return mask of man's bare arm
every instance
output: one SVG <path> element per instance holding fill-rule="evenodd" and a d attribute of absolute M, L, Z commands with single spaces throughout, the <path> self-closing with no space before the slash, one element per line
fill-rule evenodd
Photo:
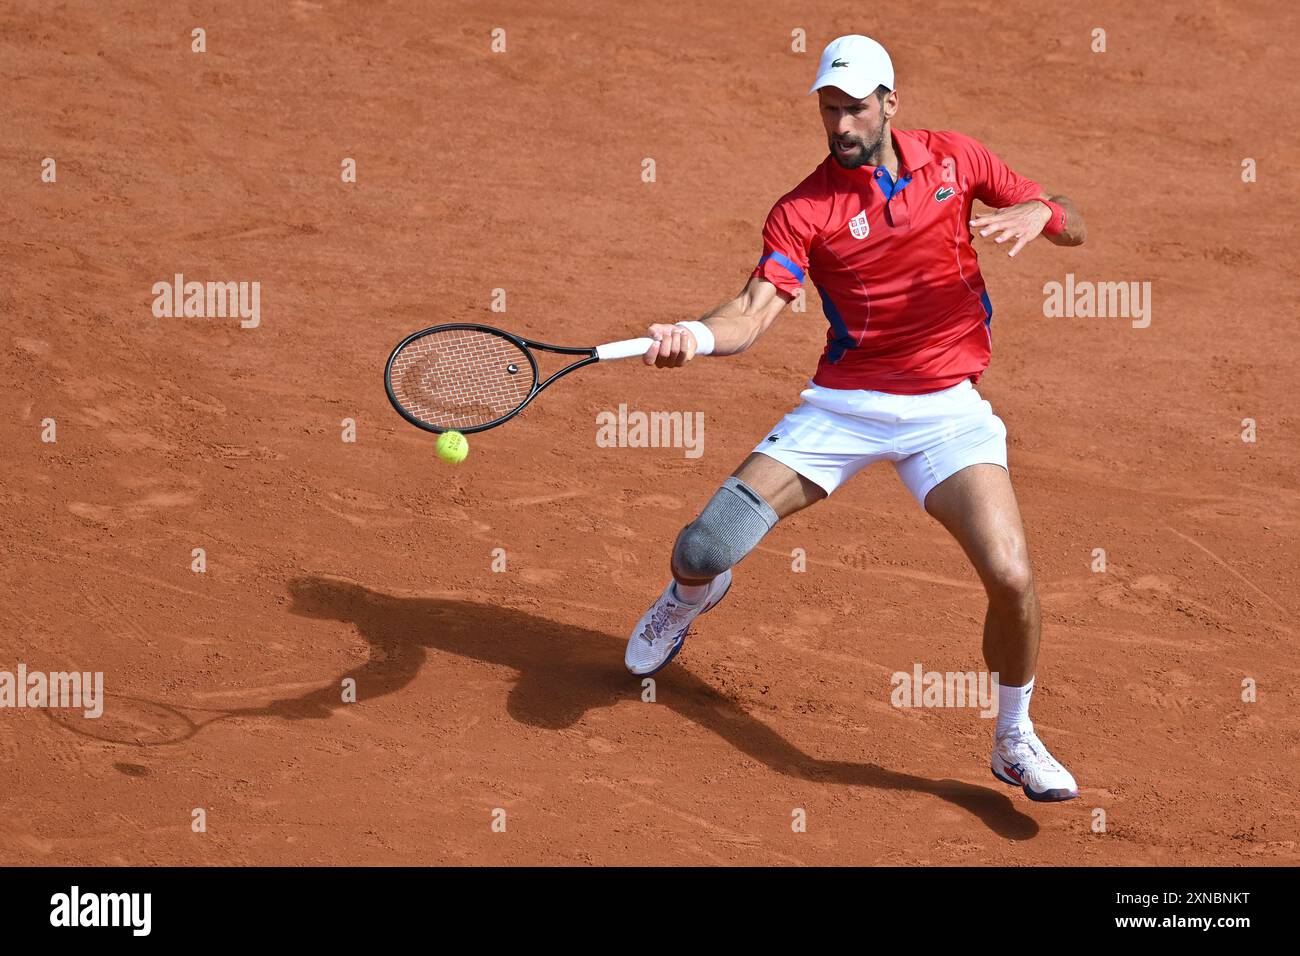
<path fill-rule="evenodd" d="M 700 320 L 714 336 L 713 355 L 730 355 L 745 351 L 770 327 L 789 301 L 771 282 L 759 277 L 752 277 L 737 297 L 707 312 Z M 644 357 L 645 364 L 661 367 L 679 367 L 694 358 L 697 346 L 693 332 L 681 325 L 655 324 L 649 327 L 649 335 L 656 341 Z"/>

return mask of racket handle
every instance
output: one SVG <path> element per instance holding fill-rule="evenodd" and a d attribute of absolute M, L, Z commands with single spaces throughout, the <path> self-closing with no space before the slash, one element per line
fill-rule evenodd
<path fill-rule="evenodd" d="M 596 347 L 597 358 L 601 360 L 626 358 L 644 355 L 653 344 L 653 340 L 646 337 L 605 344 Z M 685 328 L 691 332 L 696 342 L 696 356 L 706 356 L 712 354 L 715 344 L 714 333 L 700 321 L 677 322 L 678 326 Z"/>
<path fill-rule="evenodd" d="M 653 344 L 653 339 L 646 337 L 619 341 L 597 346 L 596 351 L 597 358 L 602 361 L 635 357 L 644 355 Z"/>

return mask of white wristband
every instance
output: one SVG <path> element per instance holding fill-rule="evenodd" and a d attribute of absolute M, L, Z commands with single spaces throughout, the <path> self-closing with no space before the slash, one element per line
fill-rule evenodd
<path fill-rule="evenodd" d="M 699 321 L 683 321 L 675 324 L 691 331 L 697 344 L 696 355 L 709 356 L 713 351 L 715 343 L 715 337 L 711 330 L 703 323 Z"/>

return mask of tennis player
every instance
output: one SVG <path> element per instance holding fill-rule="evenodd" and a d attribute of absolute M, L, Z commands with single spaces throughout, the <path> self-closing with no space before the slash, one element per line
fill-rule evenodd
<path fill-rule="evenodd" d="M 882 45 L 863 35 L 835 39 L 822 54 L 814 85 L 831 153 L 806 179 L 776 202 L 764 225 L 762 254 L 741 295 L 691 322 L 652 325 L 645 364 L 677 368 L 699 355 L 733 355 L 752 346 L 811 277 L 829 323 L 826 347 L 801 403 L 775 426 L 677 538 L 670 560 L 673 579 L 639 621 L 627 646 L 625 664 L 634 675 L 655 674 L 677 654 L 694 619 L 717 605 L 731 586 L 733 569 L 779 521 L 819 501 L 870 463 L 888 459 L 917 502 L 952 534 L 968 556 L 988 595 L 982 647 L 987 666 L 1001 678 L 991 766 L 995 776 L 1040 802 L 1077 797 L 1077 782 L 1040 741 L 1029 715 L 1040 637 L 1040 611 L 1024 529 L 1007 467 L 1006 427 L 974 387 L 990 362 L 992 307 L 972 243 L 974 230 L 1015 254 L 1040 235 L 1055 245 L 1072 246 L 1084 242 L 1084 223 L 1073 202 L 1016 173 L 981 143 L 961 133 L 898 129 L 892 125 L 899 105 L 892 62 Z M 994 210 L 971 217 L 976 199 Z"/>

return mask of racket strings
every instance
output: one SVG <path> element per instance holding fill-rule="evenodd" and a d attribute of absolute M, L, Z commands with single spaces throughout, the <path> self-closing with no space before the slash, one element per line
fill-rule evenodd
<path fill-rule="evenodd" d="M 392 363 L 390 380 L 394 395 L 406 410 L 420 420 L 439 428 L 458 429 L 485 424 L 508 414 L 528 398 L 534 384 L 533 368 L 526 353 L 512 342 L 500 336 L 477 330 L 456 329 L 435 332 L 415 340 L 402 349 Z"/>

